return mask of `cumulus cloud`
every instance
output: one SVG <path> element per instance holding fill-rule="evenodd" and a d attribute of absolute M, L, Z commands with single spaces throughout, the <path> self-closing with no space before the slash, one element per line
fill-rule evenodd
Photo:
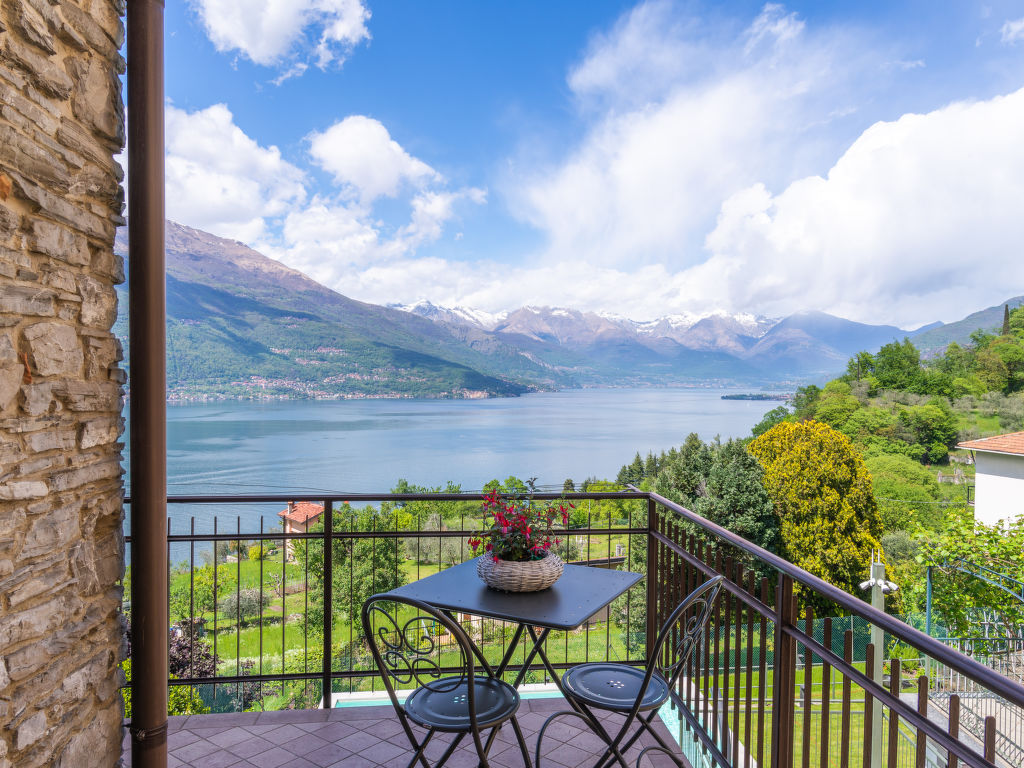
<path fill-rule="evenodd" d="M 210 39 L 220 52 L 236 51 L 256 64 L 272 66 L 290 62 L 285 77 L 302 73 L 310 60 L 323 69 L 330 64 L 343 62 L 358 43 L 371 37 L 367 25 L 370 13 L 360 0 L 190 0 L 196 9 Z"/>
<path fill-rule="evenodd" d="M 267 220 L 282 216 L 306 199 L 303 171 L 283 159 L 277 147 L 260 145 L 235 125 L 232 113 L 225 104 L 217 104 L 192 113 L 170 106 L 165 109 L 166 151 L 166 205 L 168 218 L 228 237 L 251 243 L 264 236 L 267 229 Z"/>
<path fill-rule="evenodd" d="M 167 217 L 221 236 L 240 240 L 342 292 L 362 297 L 357 291 L 378 281 L 363 281 L 358 274 L 382 265 L 389 275 L 394 265 L 414 261 L 418 248 L 442 238 L 447 222 L 458 219 L 461 207 L 485 204 L 486 191 L 475 187 L 449 189 L 441 175 L 405 151 L 378 121 L 360 116 L 349 117 L 310 139 L 310 157 L 332 174 L 338 186 L 311 195 L 315 180 L 284 158 L 276 146 L 262 146 L 237 126 L 227 105 L 219 104 L 192 113 L 169 105 L 166 109 L 166 147 Z M 391 211 L 387 221 L 378 217 L 373 201 L 388 196 L 408 205 L 406 217 Z M 387 302 L 386 290 L 374 294 Z M 429 261 L 413 273 L 430 267 Z"/>
<path fill-rule="evenodd" d="M 324 132 L 312 134 L 310 138 L 310 152 L 315 161 L 325 170 L 333 175 L 337 183 L 346 188 L 366 204 L 381 196 L 395 197 L 405 183 L 419 188 L 430 182 L 442 182 L 441 176 L 424 162 L 408 154 L 390 135 L 386 128 L 379 121 L 355 114 L 335 123 Z"/>
<path fill-rule="evenodd" d="M 771 3 L 743 29 L 723 28 L 686 15 L 671 3 L 642 4 L 623 18 L 609 34 L 594 40 L 582 62 L 570 73 L 569 82 L 591 120 L 591 128 L 565 161 L 514 181 L 513 198 L 517 214 L 549 236 L 552 255 L 581 255 L 606 266 L 669 261 L 681 268 L 700 260 L 702 238 L 712 225 L 721 200 L 756 181 L 784 179 L 820 149 L 815 131 L 835 117 L 850 113 L 847 84 L 856 68 L 873 65 L 839 32 L 808 34 L 802 20 Z"/>
<path fill-rule="evenodd" d="M 1019 244 L 1024 238 L 1024 218 L 1020 213 L 1024 192 L 1024 156 L 1019 139 L 1024 133 L 1024 90 L 982 102 L 958 102 L 925 114 L 908 114 L 895 121 L 877 123 L 863 133 L 824 176 L 802 177 L 774 196 L 761 184 L 751 185 L 723 202 L 716 228 L 708 235 L 707 246 L 713 255 L 706 263 L 682 276 L 689 291 L 720 297 L 732 307 L 752 306 L 778 314 L 802 308 L 819 308 L 862 321 L 911 324 L 923 317 L 955 317 L 963 306 L 976 307 L 1005 298 L 1004 293 L 1024 284 L 1024 259 L 1020 259 Z M 947 311 L 952 300 L 958 310 Z"/>
<path fill-rule="evenodd" d="M 1024 18 L 1014 20 L 1008 20 L 1001 26 L 1001 41 L 1004 43 L 1015 43 L 1019 41 L 1024 41 Z"/>

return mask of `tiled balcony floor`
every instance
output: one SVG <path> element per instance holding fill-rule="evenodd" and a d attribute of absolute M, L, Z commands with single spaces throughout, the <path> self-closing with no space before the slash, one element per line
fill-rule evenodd
<path fill-rule="evenodd" d="M 168 768 L 372 768 L 405 768 L 413 753 L 393 709 L 388 705 L 314 710 L 299 710 L 171 717 L 168 738 Z M 570 768 L 593 765 L 604 743 L 583 729 L 580 720 L 566 717 L 550 727 L 545 736 L 541 767 Z M 567 707 L 563 698 L 523 700 L 518 716 L 533 760 L 537 732 L 550 712 Z M 523 761 L 510 726 L 503 727 L 490 754 L 490 764 L 496 768 L 523 768 Z M 478 763 L 477 755 L 468 736 L 445 765 L 454 768 L 474 768 Z M 433 760 L 443 751 L 450 737 L 438 733 L 426 754 Z M 664 768 L 675 765 L 664 755 L 644 760 L 642 768 Z M 654 742 L 648 734 L 626 754 L 632 768 L 641 748 Z M 124 765 L 131 766 L 130 748 L 126 738 L 124 750 Z M 662 735 L 670 744 L 675 742 L 658 719 Z M 616 717 L 608 726 L 622 719 Z"/>

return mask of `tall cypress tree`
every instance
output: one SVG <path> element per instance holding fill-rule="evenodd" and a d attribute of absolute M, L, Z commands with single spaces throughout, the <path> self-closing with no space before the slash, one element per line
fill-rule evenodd
<path fill-rule="evenodd" d="M 1008 304 L 1004 304 L 1004 314 L 1001 331 L 1001 335 L 1006 336 L 1010 334 L 1010 321 Z"/>

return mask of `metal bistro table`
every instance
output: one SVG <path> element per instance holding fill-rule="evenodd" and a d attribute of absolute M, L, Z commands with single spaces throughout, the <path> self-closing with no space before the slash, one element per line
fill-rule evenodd
<path fill-rule="evenodd" d="M 533 645 L 513 684 L 518 689 L 534 657 L 538 656 L 559 689 L 564 694 L 559 676 L 544 652 L 544 642 L 551 630 L 571 630 L 577 628 L 641 580 L 644 574 L 586 566 L 566 564 L 562 576 L 549 589 L 527 593 L 508 593 L 489 589 L 477 576 L 475 558 L 393 590 L 387 594 L 419 600 L 449 613 L 458 612 L 517 623 L 517 629 L 496 671 L 499 679 L 509 664 L 524 632 L 529 634 Z"/>

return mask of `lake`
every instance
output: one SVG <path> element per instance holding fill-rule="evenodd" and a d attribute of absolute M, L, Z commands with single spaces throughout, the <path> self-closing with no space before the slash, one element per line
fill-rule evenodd
<path fill-rule="evenodd" d="M 680 445 L 692 431 L 705 439 L 749 436 L 751 427 L 780 402 L 724 400 L 720 397 L 731 389 L 589 389 L 480 400 L 389 400 L 226 402 L 168 406 L 168 490 L 170 494 L 329 493 L 388 492 L 400 477 L 426 487 L 443 486 L 448 480 L 475 491 L 492 479 L 537 477 L 539 485 L 561 488 L 565 479 L 614 478 L 622 465 L 630 462 L 638 450 L 643 455 Z M 190 506 L 187 513 L 204 519 L 210 516 Z M 237 510 L 221 508 L 217 515 L 233 517 Z M 173 518 L 183 514 L 186 507 L 171 510 Z M 264 516 L 276 522 L 276 514 L 264 510 Z"/>

